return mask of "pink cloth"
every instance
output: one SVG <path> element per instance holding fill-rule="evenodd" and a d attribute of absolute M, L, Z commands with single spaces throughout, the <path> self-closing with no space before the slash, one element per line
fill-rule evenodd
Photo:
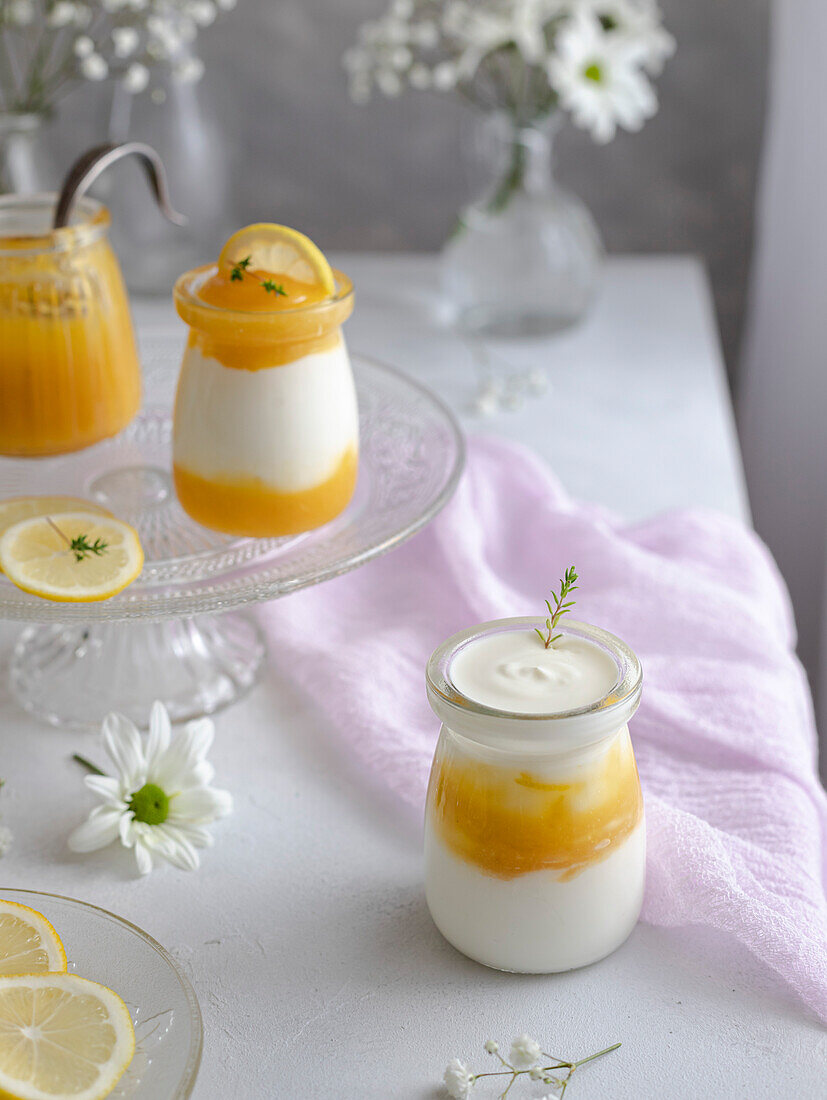
<path fill-rule="evenodd" d="M 601 509 L 572 502 L 544 464 L 527 451 L 499 440 L 477 439 L 470 443 L 468 466 L 455 497 L 434 523 L 404 546 L 358 571 L 269 605 L 263 615 L 276 656 L 324 711 L 333 735 L 401 799 L 421 811 L 439 724 L 425 701 L 424 668 L 432 649 L 453 632 L 483 620 L 541 612 L 543 597 L 572 562 L 581 576 L 575 617 L 601 625 L 625 639 L 641 657 L 645 677 L 642 703 L 631 727 L 646 799 L 649 851 L 644 919 L 658 925 L 706 924 L 734 935 L 790 983 L 823 1020 L 827 1021 L 827 904 L 824 894 L 827 798 L 816 776 L 814 726 L 808 686 L 793 651 L 794 627 L 786 591 L 769 553 L 754 534 L 724 515 L 690 509 L 627 525 Z"/>

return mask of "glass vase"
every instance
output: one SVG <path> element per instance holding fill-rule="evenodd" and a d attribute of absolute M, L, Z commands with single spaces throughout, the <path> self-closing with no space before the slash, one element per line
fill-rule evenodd
<path fill-rule="evenodd" d="M 34 112 L 0 112 L 0 194 L 35 193 L 44 189 L 42 185 L 43 176 L 39 159 L 37 144 L 44 119 L 44 115 Z"/>
<path fill-rule="evenodd" d="M 558 184 L 551 170 L 555 117 L 525 127 L 501 113 L 485 117 L 477 138 L 477 150 L 488 177 L 482 197 L 461 211 L 458 227 L 443 249 L 442 260 L 443 288 L 455 321 L 463 330 L 493 336 L 541 336 L 562 330 L 581 321 L 596 295 L 603 255 L 599 233 L 585 204 Z"/>

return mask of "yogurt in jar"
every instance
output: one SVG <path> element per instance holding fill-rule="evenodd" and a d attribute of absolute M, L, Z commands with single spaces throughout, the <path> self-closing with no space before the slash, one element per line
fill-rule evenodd
<path fill-rule="evenodd" d="M 618 639 L 594 627 L 569 621 L 555 645 L 547 650 L 533 629 L 541 621 L 518 619 L 489 623 L 451 638 L 433 654 L 428 667 L 428 697 L 443 726 L 431 773 L 425 823 L 426 895 L 431 914 L 446 939 L 472 959 L 502 970 L 539 973 L 566 970 L 596 961 L 617 948 L 635 927 L 642 903 L 645 865 L 645 829 L 642 796 L 627 723 L 640 701 L 641 671 L 635 655 Z"/>
<path fill-rule="evenodd" d="M 174 479 L 179 500 L 190 516 L 207 527 L 231 534 L 263 537 L 296 534 L 325 524 L 343 511 L 353 495 L 357 478 L 359 433 L 356 391 L 341 327 L 353 309 L 353 289 L 347 277 L 328 268 L 330 287 L 219 258 L 219 263 L 186 273 L 175 286 L 176 308 L 191 329 L 179 376 L 174 415 L 173 452 Z M 317 253 L 323 266 L 327 263 L 310 241 L 291 230 L 283 230 Z M 281 255 L 270 246 L 263 255 Z M 263 231 L 285 228 L 264 226 Z"/>

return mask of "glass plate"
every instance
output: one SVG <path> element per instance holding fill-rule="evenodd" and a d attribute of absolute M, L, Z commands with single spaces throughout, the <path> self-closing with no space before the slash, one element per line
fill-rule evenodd
<path fill-rule="evenodd" d="M 1 898 L 28 906 L 44 914 L 54 926 L 66 949 L 69 971 L 108 986 L 122 997 L 131 1013 L 136 1035 L 136 1051 L 132 1062 L 112 1093 L 111 1100 L 182 1100 L 192 1094 L 201 1059 L 203 1034 L 201 1013 L 192 986 L 172 956 L 149 935 L 131 923 L 99 907 L 65 897 L 30 890 L 0 889 Z"/>
<path fill-rule="evenodd" d="M 347 571 L 396 546 L 424 526 L 450 498 L 462 470 L 464 452 L 461 432 L 452 414 L 432 393 L 398 371 L 355 354 L 353 364 L 359 400 L 361 433 L 359 479 L 354 500 L 342 516 L 314 532 L 282 539 L 249 539 L 220 535 L 196 524 L 179 507 L 171 482 L 171 422 L 168 404 L 145 409 L 121 435 L 82 451 L 49 459 L 0 459 L 0 497 L 43 494 L 65 494 L 92 498 L 138 528 L 145 553 L 145 566 L 140 578 L 124 592 L 103 602 L 87 604 L 53 603 L 20 591 L 0 576 L 0 618 L 46 623 L 82 623 L 172 619 L 230 609 L 280 596 Z M 157 396 L 158 386 L 146 389 Z"/>

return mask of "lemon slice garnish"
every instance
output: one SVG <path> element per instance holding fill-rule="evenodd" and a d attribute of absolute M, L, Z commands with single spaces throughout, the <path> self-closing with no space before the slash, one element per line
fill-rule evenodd
<path fill-rule="evenodd" d="M 114 518 L 78 511 L 51 517 L 42 516 L 24 520 L 8 528 L 0 539 L 0 566 L 10 581 L 23 590 L 49 600 L 72 602 L 88 602 L 106 599 L 120 592 L 140 574 L 143 564 L 143 553 L 137 533 L 131 526 Z"/>
<path fill-rule="evenodd" d="M 0 536 L 11 526 L 27 518 L 46 514 L 54 515 L 70 512 L 83 511 L 108 516 L 112 513 L 93 502 L 70 496 L 31 496 L 0 500 Z"/>
<path fill-rule="evenodd" d="M 282 275 L 298 282 L 321 287 L 329 295 L 334 295 L 336 288 L 333 272 L 324 254 L 307 236 L 292 228 L 272 223 L 256 223 L 240 230 L 231 236 L 224 246 L 219 257 L 219 268 L 238 263 L 250 257 L 250 268 L 277 276 Z"/>
<path fill-rule="evenodd" d="M 26 906 L 0 899 L 0 976 L 30 974 L 45 972 L 65 972 L 67 965 L 65 952 L 61 941 L 50 922 L 40 913 Z"/>
<path fill-rule="evenodd" d="M 71 974 L 44 974 L 0 977 L 0 1096 L 21 1100 L 100 1100 L 110 1094 L 132 1059 L 135 1047 L 134 1030 L 128 1009 L 119 996 L 106 987 Z"/>

